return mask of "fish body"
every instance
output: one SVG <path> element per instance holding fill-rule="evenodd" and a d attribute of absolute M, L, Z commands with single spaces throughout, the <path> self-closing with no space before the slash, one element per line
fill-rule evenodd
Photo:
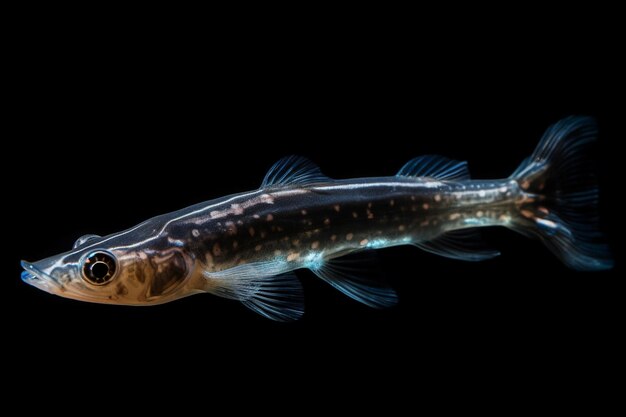
<path fill-rule="evenodd" d="M 275 320 L 298 319 L 303 314 L 302 288 L 293 271 L 306 268 L 347 295 L 372 307 L 387 307 L 397 303 L 396 293 L 376 274 L 377 268 L 370 254 L 373 249 L 409 244 L 436 254 L 456 259 L 475 261 L 497 256 L 499 252 L 483 247 L 474 233 L 478 227 L 503 226 L 541 240 L 568 266 L 582 270 L 600 270 L 612 267 L 610 255 L 599 234 L 595 218 L 597 190 L 592 170 L 583 157 L 585 147 L 595 139 L 595 124 L 591 118 L 571 117 L 556 124 L 547 131 L 536 150 L 510 178 L 495 180 L 471 180 L 465 163 L 438 156 L 423 156 L 411 160 L 395 176 L 338 180 L 328 178 L 313 164 L 304 158 L 288 157 L 278 162 L 268 173 L 258 190 L 228 196 L 155 217 L 125 231 L 104 237 L 90 235 L 80 238 L 69 252 L 34 263 L 23 262 L 22 280 L 46 291 L 79 300 L 111 304 L 146 305 L 165 303 L 188 295 L 206 292 L 240 301 L 256 312 Z"/>

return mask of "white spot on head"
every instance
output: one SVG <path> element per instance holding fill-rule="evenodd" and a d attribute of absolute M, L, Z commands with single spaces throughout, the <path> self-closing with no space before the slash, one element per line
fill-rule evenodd
<path fill-rule="evenodd" d="M 415 201 L 416 199 L 416 197 L 414 196 L 412 196 L 410 197 L 411 201 Z"/>
<path fill-rule="evenodd" d="M 300 241 L 296 239 L 297 240 L 293 240 L 292 243 L 294 246 L 298 247 L 300 245 Z"/>
<path fill-rule="evenodd" d="M 331 234 L 330 240 L 334 242 L 335 240 L 336 242 L 337 236 L 338 235 L 333 234 L 332 236 Z"/>
<path fill-rule="evenodd" d="M 507 187 L 505 186 L 502 187 L 498 190 L 502 193 L 505 193 L 507 191 Z"/>
<path fill-rule="evenodd" d="M 374 218 L 374 214 L 370 211 L 372 210 L 367 209 L 366 214 L 367 212 L 367 217 L 368 219 L 372 219 Z"/>
<path fill-rule="evenodd" d="M 346 236 L 346 240 L 350 241 L 351 240 L 353 239 L 354 235 L 353 233 L 348 233 Z"/>
<path fill-rule="evenodd" d="M 340 205 L 334 205 L 334 207 L 333 207 L 336 212 L 339 213 L 341 208 L 340 209 Z"/>
<path fill-rule="evenodd" d="M 372 204 L 370 201 L 367 205 L 368 208 L 372 208 Z"/>
<path fill-rule="evenodd" d="M 330 225 L 330 219 L 328 218 L 327 217 L 324 221 L 324 225 Z"/>
<path fill-rule="evenodd" d="M 301 209 L 301 214 L 304 216 L 308 215 L 307 214 L 307 210 L 303 209 L 302 211 Z"/>
<path fill-rule="evenodd" d="M 194 229 L 192 230 L 192 234 L 194 237 L 198 237 L 200 234 L 199 230 L 198 229 Z"/>
<path fill-rule="evenodd" d="M 392 208 L 395 204 L 395 202 L 392 198 L 389 203 Z"/>
<path fill-rule="evenodd" d="M 429 205 L 428 203 L 424 203 L 423 202 L 422 207 L 424 210 L 428 210 L 430 206 Z"/>
<path fill-rule="evenodd" d="M 479 197 L 485 197 L 486 195 L 486 194 L 485 190 L 480 190 L 478 193 Z"/>
<path fill-rule="evenodd" d="M 237 249 L 238 247 L 238 243 L 237 241 L 233 241 L 232 245 L 233 249 Z"/>
<path fill-rule="evenodd" d="M 452 220 L 456 220 L 460 218 L 461 216 L 461 214 L 459 213 L 452 213 L 454 214 L 450 214 L 449 219 Z"/>
<path fill-rule="evenodd" d="M 300 255 L 301 254 L 297 253 L 291 252 L 287 257 L 287 261 L 294 261 L 298 259 Z"/>
<path fill-rule="evenodd" d="M 257 251 L 257 252 L 261 250 L 262 249 L 262 245 L 260 244 L 255 246 L 255 251 Z"/>
<path fill-rule="evenodd" d="M 353 212 L 352 214 L 353 218 L 356 218 L 354 219 L 358 218 L 358 214 L 357 212 Z"/>
<path fill-rule="evenodd" d="M 268 214 L 266 218 L 266 221 L 270 222 L 273 221 L 274 218 L 272 214 Z"/>
<path fill-rule="evenodd" d="M 476 216 L 480 218 L 481 217 L 482 217 L 484 213 L 482 213 L 484 212 L 480 210 L 476 212 Z"/>
<path fill-rule="evenodd" d="M 320 242 L 318 241 L 313 241 L 311 245 L 311 249 L 318 249 L 320 244 Z"/>
<path fill-rule="evenodd" d="M 436 194 L 434 197 L 434 199 L 436 202 L 440 202 L 442 198 L 440 194 Z"/>
<path fill-rule="evenodd" d="M 530 182 L 526 180 L 527 181 L 523 181 L 520 185 L 520 187 L 524 190 L 528 190 L 528 189 L 530 186 Z"/>
<path fill-rule="evenodd" d="M 258 219 L 260 218 L 260 215 L 256 214 L 255 215 L 254 213 L 253 218 Z"/>
<path fill-rule="evenodd" d="M 176 239 L 172 239 L 172 238 L 168 236 L 168 243 L 171 245 L 178 247 L 182 247 L 184 246 L 184 242 L 180 240 Z"/>
<path fill-rule="evenodd" d="M 405 231 L 406 227 L 404 225 L 400 225 L 399 227 L 398 225 L 398 230 L 401 232 Z"/>
<path fill-rule="evenodd" d="M 278 249 L 274 251 L 274 255 L 277 256 L 281 255 L 282 251 L 281 253 L 281 250 L 278 250 Z"/>
<path fill-rule="evenodd" d="M 358 243 L 362 246 L 363 246 L 367 245 L 369 241 L 367 240 L 369 239 L 364 239 L 362 240 Z"/>
<path fill-rule="evenodd" d="M 244 213 L 244 209 L 238 204 L 232 204 L 231 207 L 232 213 L 236 215 L 240 215 Z"/>

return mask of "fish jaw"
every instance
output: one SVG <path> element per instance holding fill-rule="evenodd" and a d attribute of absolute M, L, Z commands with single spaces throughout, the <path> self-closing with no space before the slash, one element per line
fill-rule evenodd
<path fill-rule="evenodd" d="M 50 293 L 54 293 L 60 289 L 61 285 L 55 279 L 38 268 L 33 264 L 25 261 L 21 261 L 21 265 L 24 270 L 21 274 L 22 281 L 39 289 Z"/>

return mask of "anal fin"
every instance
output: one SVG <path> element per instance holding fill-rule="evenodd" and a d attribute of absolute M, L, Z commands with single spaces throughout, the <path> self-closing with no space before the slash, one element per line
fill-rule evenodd
<path fill-rule="evenodd" d="M 500 255 L 499 251 L 488 248 L 484 245 L 480 239 L 480 235 L 476 229 L 462 229 L 448 232 L 433 240 L 422 242 L 412 243 L 421 249 L 434 254 L 454 259 L 468 261 L 480 261 L 492 258 Z"/>

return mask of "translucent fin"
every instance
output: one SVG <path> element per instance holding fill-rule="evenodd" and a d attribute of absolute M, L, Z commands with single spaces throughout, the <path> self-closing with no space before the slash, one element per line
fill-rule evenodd
<path fill-rule="evenodd" d="M 525 198 L 519 206 L 519 213 L 509 226 L 522 234 L 538 237 L 563 262 L 571 268 L 581 270 L 600 270 L 612 268 L 613 262 L 608 247 L 603 241 L 599 225 L 597 192 L 597 180 L 594 167 L 589 157 L 589 145 L 597 138 L 597 129 L 594 119 L 587 117 L 569 117 L 556 123 L 547 130 L 533 154 L 521 164 L 511 177 L 518 182 Z"/>
<path fill-rule="evenodd" d="M 203 273 L 207 280 L 206 291 L 221 297 L 238 300 L 248 308 L 267 318 L 278 321 L 290 321 L 297 320 L 304 314 L 304 301 L 302 287 L 300 282 L 293 272 L 281 273 L 284 267 L 276 262 L 259 262 L 238 266 L 223 271 Z"/>
<path fill-rule="evenodd" d="M 386 308 L 397 304 L 398 299 L 395 290 L 388 286 L 381 277 L 379 266 L 374 255 L 367 252 L 365 253 L 355 254 L 325 262 L 318 268 L 311 268 L 312 272 L 335 288 L 353 299 L 373 308 Z"/>
<path fill-rule="evenodd" d="M 432 253 L 438 255 L 454 259 L 468 261 L 480 261 L 492 258 L 500 255 L 499 251 L 486 248 L 480 239 L 478 231 L 474 229 L 463 229 L 454 231 L 448 232 L 436 239 L 430 241 L 414 243 L 414 245 L 421 249 Z"/>
<path fill-rule="evenodd" d="M 461 180 L 470 178 L 467 162 L 463 161 L 455 161 L 442 156 L 434 155 L 426 155 L 412 159 L 404 165 L 396 175 L 408 177 L 424 177 L 442 180 Z"/>
<path fill-rule="evenodd" d="M 261 188 L 285 186 L 295 184 L 306 184 L 324 182 L 330 179 L 320 171 L 319 167 L 307 159 L 299 156 L 288 156 L 280 160 L 273 165 L 267 173 L 261 185 Z"/>

